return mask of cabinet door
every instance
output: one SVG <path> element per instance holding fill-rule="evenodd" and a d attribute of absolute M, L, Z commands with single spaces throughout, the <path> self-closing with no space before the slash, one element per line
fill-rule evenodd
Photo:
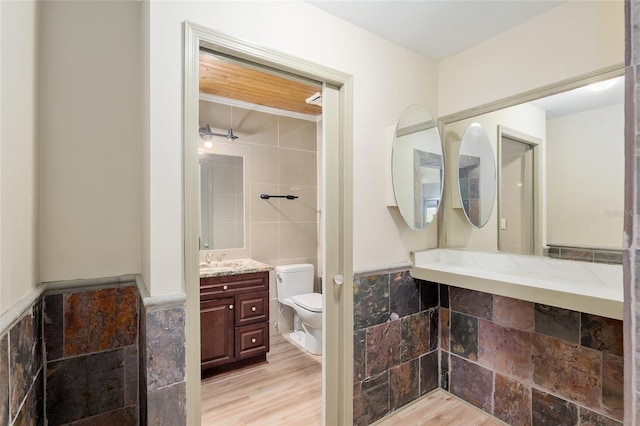
<path fill-rule="evenodd" d="M 201 302 L 201 365 L 202 369 L 210 368 L 228 363 L 234 361 L 234 298 L 228 298 L 218 299 Z"/>

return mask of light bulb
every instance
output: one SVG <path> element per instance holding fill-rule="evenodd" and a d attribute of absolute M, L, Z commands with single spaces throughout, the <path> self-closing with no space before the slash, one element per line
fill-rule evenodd
<path fill-rule="evenodd" d="M 607 80 L 591 84 L 588 86 L 591 90 L 596 91 L 601 91 L 606 90 L 612 87 L 616 84 L 619 79 L 620 78 L 616 78 L 608 80 Z"/>

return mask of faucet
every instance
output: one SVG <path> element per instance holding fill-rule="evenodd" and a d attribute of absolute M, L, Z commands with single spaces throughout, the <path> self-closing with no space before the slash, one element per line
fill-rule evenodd
<path fill-rule="evenodd" d="M 223 257 L 227 254 L 225 253 L 219 253 L 217 257 L 217 261 L 219 262 L 223 262 Z"/>

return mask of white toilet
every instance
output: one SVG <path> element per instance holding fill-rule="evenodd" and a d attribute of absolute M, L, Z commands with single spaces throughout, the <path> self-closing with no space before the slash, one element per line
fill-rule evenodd
<path fill-rule="evenodd" d="M 310 264 L 292 264 L 275 267 L 278 298 L 280 303 L 294 309 L 294 329 L 290 336 L 291 340 L 312 354 L 318 355 L 322 354 L 322 294 L 313 292 L 314 282 L 314 266 Z"/>

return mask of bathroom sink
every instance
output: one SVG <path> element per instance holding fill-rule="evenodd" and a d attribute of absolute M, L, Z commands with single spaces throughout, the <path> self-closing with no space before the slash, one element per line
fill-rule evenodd
<path fill-rule="evenodd" d="M 200 273 L 203 274 L 213 274 L 229 272 L 235 271 L 238 267 L 236 266 L 212 266 L 206 265 L 208 266 L 201 266 L 200 269 Z"/>
<path fill-rule="evenodd" d="M 241 266 L 246 263 L 244 260 L 239 260 L 235 261 L 229 261 L 215 262 L 211 262 L 209 265 L 212 267 L 237 267 Z"/>

